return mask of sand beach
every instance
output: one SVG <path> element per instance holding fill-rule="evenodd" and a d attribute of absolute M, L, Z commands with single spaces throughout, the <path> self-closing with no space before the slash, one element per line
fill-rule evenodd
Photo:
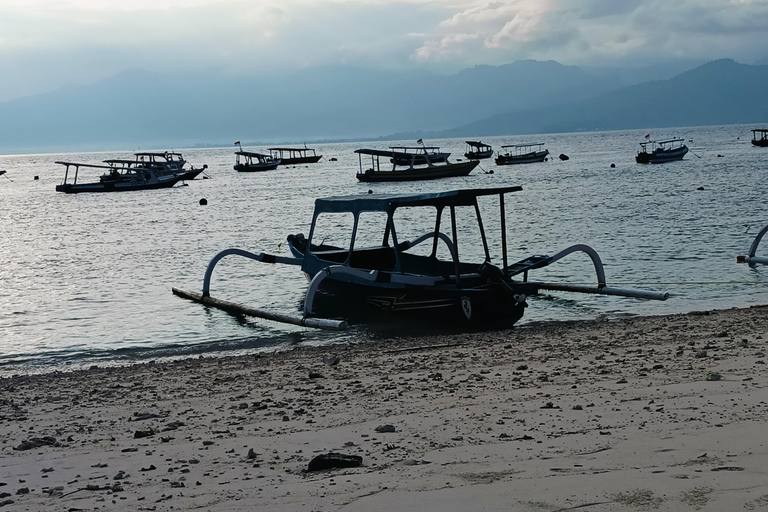
<path fill-rule="evenodd" d="M 768 306 L 673 315 L 520 325 L 508 330 L 429 337 L 380 339 L 327 347 L 298 347 L 290 351 L 234 357 L 207 357 L 43 375 L 18 375 L 0 380 L 0 510 L 111 510 L 168 511 L 172 510 L 373 511 L 414 510 L 465 511 L 768 510 L 768 377 L 764 360 L 768 344 Z M 329 453 L 361 457 L 361 466 L 308 471 L 310 460 Z"/>

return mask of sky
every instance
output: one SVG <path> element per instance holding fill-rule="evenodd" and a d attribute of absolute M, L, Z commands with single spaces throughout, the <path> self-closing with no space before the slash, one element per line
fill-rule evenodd
<path fill-rule="evenodd" d="M 173 72 L 206 72 L 265 75 L 294 72 L 311 67 L 343 64 L 391 70 L 424 69 L 445 74 L 481 64 L 500 65 L 523 59 L 554 60 L 567 65 L 636 67 L 677 59 L 711 60 L 728 57 L 749 64 L 768 59 L 768 0 L 515 0 L 499 1 L 437 0 L 0 0 L 0 102 L 46 92 L 71 84 L 87 84 L 133 69 Z"/>

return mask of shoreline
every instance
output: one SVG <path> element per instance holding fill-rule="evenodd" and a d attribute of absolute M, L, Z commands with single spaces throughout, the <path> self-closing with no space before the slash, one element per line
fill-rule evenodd
<path fill-rule="evenodd" d="M 763 441 L 768 399 L 765 353 L 768 348 L 768 305 L 659 316 L 533 323 L 506 330 L 408 338 L 400 337 L 238 356 L 202 356 L 191 359 L 1 378 L 0 504 L 30 509 L 203 510 L 330 510 L 361 511 L 430 509 L 459 510 L 717 510 L 768 507 L 768 449 Z M 309 460 L 328 451 L 363 457 L 362 467 L 306 472 Z"/>

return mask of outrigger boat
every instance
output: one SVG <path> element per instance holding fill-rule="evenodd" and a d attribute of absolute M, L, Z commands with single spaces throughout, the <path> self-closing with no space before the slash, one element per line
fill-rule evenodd
<path fill-rule="evenodd" d="M 270 156 L 275 160 L 280 160 L 282 165 L 290 165 L 312 163 L 317 163 L 322 157 L 322 155 L 317 155 L 315 149 L 305 148 L 269 148 Z"/>
<path fill-rule="evenodd" d="M 505 195 L 520 191 L 521 187 L 500 188 L 456 190 L 436 193 L 406 194 L 375 194 L 317 199 L 308 237 L 299 234 L 287 236 L 293 258 L 228 248 L 218 254 L 209 263 L 204 277 L 202 294 L 173 288 L 175 294 L 224 309 L 304 325 L 334 329 L 345 328 L 347 320 L 364 322 L 405 320 L 489 327 L 511 325 L 523 317 L 527 297 L 546 289 L 664 300 L 669 294 L 608 287 L 601 258 L 587 245 L 574 245 L 552 256 L 534 255 L 517 262 L 510 262 L 506 224 Z M 209 296 L 211 280 L 216 264 L 227 255 L 238 255 L 266 263 L 298 265 L 309 280 L 301 315 L 276 315 Z M 571 254 L 580 252 L 587 255 L 594 265 L 597 281 L 594 286 L 562 283 L 548 283 L 529 280 L 529 273 L 554 263 Z M 489 245 L 482 219 L 479 199 L 499 208 L 500 236 Z M 348 219 L 352 222 L 351 232 L 337 246 L 315 242 L 329 235 L 318 226 L 335 226 Z M 459 241 L 459 235 L 469 235 L 458 228 L 458 219 L 467 219 L 480 230 L 469 237 L 482 243 L 479 247 Z M 407 231 L 418 232 L 416 226 L 423 218 L 427 232 L 408 240 L 399 238 Z M 501 254 L 491 254 L 491 246 L 500 250 Z M 318 316 L 342 318 L 335 320 Z"/>
<path fill-rule="evenodd" d="M 476 160 L 490 158 L 493 154 L 493 150 L 491 146 L 483 143 L 479 141 L 465 141 L 467 148 L 465 152 L 464 156 L 469 159 L 474 159 Z"/>
<path fill-rule="evenodd" d="M 639 143 L 642 149 L 636 156 L 636 163 L 662 163 L 671 161 L 682 160 L 688 150 L 687 146 L 683 143 L 685 139 L 679 138 L 660 141 L 647 141 Z"/>
<path fill-rule="evenodd" d="M 421 165 L 431 163 L 446 162 L 451 153 L 446 152 L 441 152 L 439 146 L 426 146 L 422 144 L 421 146 L 391 146 L 390 149 L 392 153 L 392 163 L 400 166 L 411 165 Z"/>
<path fill-rule="evenodd" d="M 500 152 L 494 162 L 498 165 L 520 164 L 529 163 L 540 162 L 544 161 L 549 154 L 548 150 L 543 148 L 544 143 L 524 143 L 526 144 L 503 145 L 500 149 L 506 151 L 503 153 Z"/>
<path fill-rule="evenodd" d="M 759 147 L 768 147 L 768 129 L 752 129 L 753 135 L 752 144 Z"/>
<path fill-rule="evenodd" d="M 466 176 L 478 165 L 478 161 L 471 161 L 452 163 L 445 158 L 433 161 L 428 153 L 401 152 L 371 149 L 359 149 L 354 152 L 359 154 L 359 172 L 355 175 L 360 182 L 383 182 L 427 180 L 450 177 Z M 363 154 L 371 157 L 370 166 L 363 170 Z M 385 170 L 381 168 L 380 157 L 388 159 L 391 164 L 391 169 L 386 169 L 387 164 L 385 161 Z"/>
<path fill-rule="evenodd" d="M 151 169 L 158 177 L 173 176 L 177 176 L 182 180 L 193 180 L 208 167 L 205 165 L 201 168 L 190 167 L 188 170 L 185 166 L 187 162 L 180 152 L 143 152 L 135 153 L 135 160 L 121 159 L 110 159 L 102 161 L 109 166 L 120 168 L 121 174 L 124 169 Z"/>
<path fill-rule="evenodd" d="M 54 163 L 66 166 L 63 184 L 56 186 L 56 191 L 68 193 L 93 192 L 109 192 L 143 190 L 173 187 L 177 183 L 182 180 L 182 176 L 177 174 L 159 175 L 152 167 L 145 167 L 89 164 L 63 161 L 58 161 Z M 108 170 L 100 178 L 98 182 L 86 183 L 78 183 L 78 175 L 81 167 Z M 72 182 L 68 182 L 70 167 L 74 167 L 74 174 Z"/>
<path fill-rule="evenodd" d="M 261 154 L 263 153 L 249 152 L 240 150 L 235 152 L 236 158 L 236 162 L 234 166 L 234 170 L 241 172 L 256 172 L 272 170 L 276 169 L 281 163 L 281 159 L 274 159 L 271 155 Z"/>

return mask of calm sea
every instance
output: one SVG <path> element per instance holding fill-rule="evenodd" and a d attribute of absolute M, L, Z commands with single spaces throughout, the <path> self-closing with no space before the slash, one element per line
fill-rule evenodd
<path fill-rule="evenodd" d="M 494 137 L 482 140 L 495 146 L 524 142 L 543 142 L 553 155 L 567 154 L 570 160 L 498 167 L 488 159 L 468 177 L 402 184 L 359 184 L 354 176 L 359 164 L 354 149 L 412 143 L 354 143 L 313 145 L 324 157 L 321 163 L 260 173 L 235 173 L 233 148 L 183 150 L 186 159 L 197 167 L 207 163 L 210 179 L 196 180 L 174 189 L 106 194 L 66 194 L 55 192 L 65 170 L 55 160 L 97 163 L 107 158 L 132 158 L 132 151 L 96 153 L 0 156 L 0 206 L 0 375 L 210 353 L 273 350 L 297 344 L 337 343 L 380 335 L 361 326 L 344 333 L 328 333 L 228 314 L 173 296 L 171 286 L 200 291 L 207 263 L 219 250 L 234 247 L 289 256 L 286 235 L 308 231 L 314 198 L 368 192 L 407 192 L 522 185 L 524 190 L 510 197 L 508 208 L 512 258 L 554 253 L 576 242 L 593 246 L 604 260 L 608 284 L 670 292 L 667 302 L 555 292 L 531 299 L 523 322 L 637 314 L 661 314 L 768 304 L 768 268 L 736 264 L 736 256 L 746 253 L 755 235 L 768 221 L 765 178 L 768 167 L 768 150 L 751 146 L 749 125 L 652 130 L 650 138 L 684 137 L 692 151 L 681 162 L 638 166 L 633 158 L 647 130 L 544 135 L 532 137 Z M 255 306 L 297 313 L 307 284 L 297 267 L 268 265 L 235 257 L 221 261 L 214 275 L 211 295 Z M 577 254 L 531 276 L 539 280 L 594 283 L 594 273 L 586 256 Z M 463 159 L 464 139 L 426 140 Z"/>

